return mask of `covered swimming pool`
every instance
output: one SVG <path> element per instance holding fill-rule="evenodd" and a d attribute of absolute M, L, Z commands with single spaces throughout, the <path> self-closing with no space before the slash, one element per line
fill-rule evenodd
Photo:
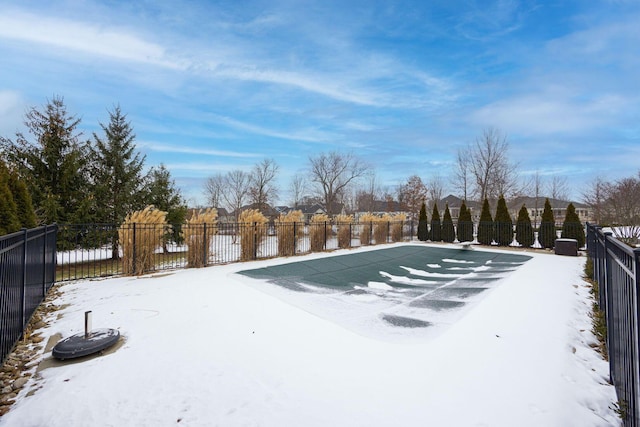
<path fill-rule="evenodd" d="M 502 251 L 478 250 L 410 244 L 362 251 L 241 271 L 241 275 L 257 280 L 248 282 L 254 287 L 274 295 L 289 303 L 363 334 L 379 336 L 381 332 L 387 335 L 420 335 L 431 334 L 452 323 L 474 304 L 479 302 L 489 290 L 501 284 L 506 276 L 532 257 L 525 255 Z"/>

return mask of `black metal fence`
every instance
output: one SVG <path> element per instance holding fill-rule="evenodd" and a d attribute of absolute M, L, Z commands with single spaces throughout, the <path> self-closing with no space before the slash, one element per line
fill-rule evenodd
<path fill-rule="evenodd" d="M 593 278 L 599 285 L 599 304 L 601 309 L 605 311 L 607 327 L 607 347 L 610 365 L 610 376 L 617 393 L 619 410 L 625 426 L 640 426 L 640 299 L 640 249 L 634 249 L 618 240 L 609 232 L 603 232 L 600 227 L 587 224 L 587 243 L 589 255 L 593 262 Z"/>
<path fill-rule="evenodd" d="M 4 359 L 11 350 L 16 341 L 20 339 L 29 319 L 55 281 L 57 227 L 53 225 L 24 230 L 0 237 L 0 361 Z"/>
<path fill-rule="evenodd" d="M 337 224 L 329 222 L 305 224 L 301 223 L 225 223 L 165 226 L 157 224 L 126 224 L 120 227 L 108 224 L 58 225 L 57 281 L 63 281 L 133 273 L 138 274 L 169 269 L 215 265 L 235 262 L 305 254 L 314 252 L 409 240 L 415 235 L 414 224 L 409 221 L 387 222 L 353 223 Z"/>

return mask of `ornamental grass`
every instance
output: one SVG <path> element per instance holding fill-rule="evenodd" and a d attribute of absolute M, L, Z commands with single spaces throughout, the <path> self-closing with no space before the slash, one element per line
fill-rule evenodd
<path fill-rule="evenodd" d="M 295 255 L 299 241 L 303 234 L 304 228 L 304 216 L 300 210 L 295 210 L 286 214 L 282 214 L 275 220 L 277 236 L 278 236 L 278 252 L 279 256 L 291 256 Z"/>
<path fill-rule="evenodd" d="M 207 208 L 209 209 L 196 211 L 193 216 L 188 220 L 183 228 L 186 242 L 188 248 L 187 255 L 188 267 L 197 268 L 206 266 L 210 255 L 211 255 L 210 248 L 214 237 L 217 232 L 217 220 L 218 214 L 216 208 Z"/>
<path fill-rule="evenodd" d="M 155 253 L 158 248 L 162 246 L 164 234 L 171 228 L 166 221 L 167 212 L 161 211 L 152 206 L 147 206 L 145 209 L 128 214 L 118 231 L 119 240 L 123 253 L 123 273 L 129 275 L 140 275 L 155 268 Z"/>
<path fill-rule="evenodd" d="M 268 219 L 258 210 L 254 209 L 249 209 L 241 212 L 238 221 L 239 230 L 241 239 L 241 261 L 253 260 L 256 259 L 258 249 L 266 236 Z"/>
<path fill-rule="evenodd" d="M 310 230 L 309 232 L 310 236 L 310 248 L 312 252 L 320 252 L 324 250 L 326 242 L 327 229 L 327 225 L 330 220 L 327 214 L 316 214 L 312 216 L 309 224 Z"/>
<path fill-rule="evenodd" d="M 342 249 L 351 247 L 351 238 L 353 219 L 354 219 L 352 215 L 346 215 L 340 214 L 335 217 L 334 221 L 337 226 L 337 231 L 338 247 Z"/>

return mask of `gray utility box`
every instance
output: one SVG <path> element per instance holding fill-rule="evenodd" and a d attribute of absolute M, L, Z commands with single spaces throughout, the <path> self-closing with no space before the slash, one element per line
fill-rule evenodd
<path fill-rule="evenodd" d="M 573 256 L 577 256 L 578 252 L 578 244 L 576 239 L 562 238 L 555 240 L 555 254 L 560 255 Z"/>

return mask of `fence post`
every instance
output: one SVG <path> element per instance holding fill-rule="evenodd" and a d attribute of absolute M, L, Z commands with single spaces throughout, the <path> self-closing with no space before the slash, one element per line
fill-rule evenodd
<path fill-rule="evenodd" d="M 324 238 L 323 249 L 326 250 L 327 246 L 327 221 L 325 221 L 324 224 Z"/>
<path fill-rule="evenodd" d="M 132 232 L 133 236 L 132 251 L 132 270 L 130 273 L 134 275 L 136 274 L 136 224 L 135 222 L 131 225 L 133 226 L 133 230 Z"/>
<path fill-rule="evenodd" d="M 610 306 L 612 302 L 610 296 L 610 291 L 609 287 L 611 283 L 612 275 L 612 267 L 609 252 L 609 240 L 612 234 L 611 232 L 604 232 L 604 246 L 603 250 L 604 264 L 604 270 L 603 281 L 598 285 L 604 287 L 605 303 L 605 316 L 607 328 L 607 337 L 606 344 L 609 355 L 610 379 L 613 383 L 620 380 L 615 376 L 616 368 L 616 359 L 615 354 L 616 350 L 613 338 L 614 333 L 612 316 L 613 312 Z"/>
<path fill-rule="evenodd" d="M 27 243 L 28 235 L 27 237 L 28 230 L 25 228 L 22 229 L 23 235 L 23 239 L 22 246 L 23 244 L 22 263 L 22 281 L 21 304 L 21 315 L 23 331 L 22 335 L 24 336 L 24 328 L 26 325 L 26 291 L 27 269 Z"/>
<path fill-rule="evenodd" d="M 207 229 L 207 225 L 205 221 L 203 224 L 203 267 L 206 267 L 208 264 L 208 253 L 207 255 L 208 249 Z"/>
<path fill-rule="evenodd" d="M 640 295 L 640 247 L 633 250 L 634 259 L 633 262 L 634 282 L 633 315 L 635 336 L 632 338 L 634 350 L 632 354 L 636 355 L 631 362 L 634 364 L 633 371 L 634 376 L 633 381 L 634 389 L 632 390 L 633 394 L 633 403 L 634 413 L 630 414 L 636 426 L 640 421 L 640 358 L 637 356 L 640 355 L 640 305 L 638 300 Z"/>
<path fill-rule="evenodd" d="M 44 227 L 43 241 L 42 254 L 42 289 L 43 293 L 42 294 L 43 298 L 46 297 L 46 291 L 47 293 L 46 284 L 47 280 L 46 279 L 46 254 L 47 250 L 48 230 L 48 225 L 45 224 Z"/>
<path fill-rule="evenodd" d="M 253 259 L 256 260 L 257 258 L 257 253 L 258 239 L 258 235 L 257 222 L 254 222 L 254 236 L 253 234 L 254 240 L 254 248 Z"/>
<path fill-rule="evenodd" d="M 297 238 L 297 221 L 294 220 L 293 225 L 293 255 L 297 254 L 296 253 L 297 247 L 296 248 Z M 286 226 L 286 224 L 283 224 L 283 226 Z"/>

